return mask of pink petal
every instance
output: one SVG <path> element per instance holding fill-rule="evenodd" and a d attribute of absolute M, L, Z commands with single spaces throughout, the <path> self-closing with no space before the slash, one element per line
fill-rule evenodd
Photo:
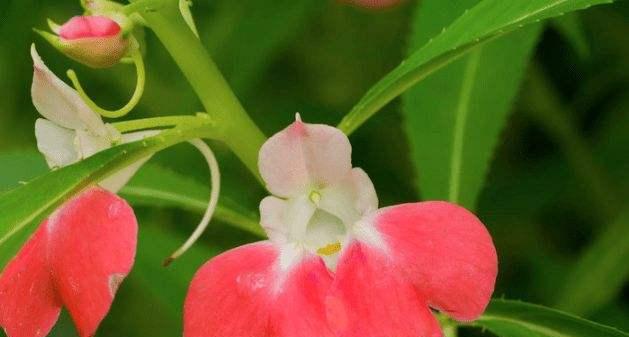
<path fill-rule="evenodd" d="M 281 271 L 279 264 L 279 249 L 268 241 L 244 246 L 231 250 L 212 259 L 201 268 L 192 281 L 186 300 L 184 311 L 184 337 L 232 337 L 236 336 L 257 337 L 293 337 L 332 336 L 327 328 L 323 303 L 324 295 L 331 282 L 331 276 L 320 259 L 315 257 L 306 258 L 287 271 Z"/>
<path fill-rule="evenodd" d="M 38 337 L 47 335 L 57 321 L 61 308 L 61 304 L 55 295 L 54 286 L 46 258 L 47 234 L 45 221 L 36 232 L 22 248 L 17 255 L 7 266 L 0 276 L 0 325 L 5 331 L 8 337 Z"/>
<path fill-rule="evenodd" d="M 51 216 L 48 223 L 49 239 L 49 262 L 58 295 L 74 320 L 80 336 L 84 337 L 93 336 L 98 326 L 109 310 L 119 285 L 130 271 L 134 261 L 137 235 L 137 223 L 132 209 L 126 202 L 115 195 L 99 188 L 92 188 L 66 203 L 61 209 Z"/>
<path fill-rule="evenodd" d="M 362 243 L 354 242 L 344 250 L 338 264 L 335 281 L 326 301 L 329 324 L 333 329 L 338 337 L 441 337 L 442 335 L 438 322 L 433 316 L 425 300 L 406 279 L 403 274 L 383 252 Z"/>
<path fill-rule="evenodd" d="M 261 148 L 259 158 L 259 169 L 269 191 L 273 194 L 280 197 L 290 197 L 305 192 L 309 188 L 323 188 L 343 179 L 351 169 L 351 146 L 346 136 L 339 130 L 331 126 L 315 124 L 307 124 L 298 119 L 288 127 L 271 137 Z"/>
<path fill-rule="evenodd" d="M 108 37 L 116 35 L 122 30 L 118 23 L 111 19 L 103 16 L 75 16 L 59 28 L 59 34 L 63 39 L 70 40 L 83 38 L 102 37 Z"/>
<path fill-rule="evenodd" d="M 493 292 L 497 273 L 497 256 L 490 234 L 478 218 L 465 209 L 450 203 L 438 201 L 407 204 L 381 209 L 376 216 L 375 223 L 387 242 L 396 261 L 405 271 L 408 278 L 412 280 L 418 291 L 426 297 L 432 307 L 444 311 L 456 319 L 465 321 L 477 318 L 484 310 Z"/>

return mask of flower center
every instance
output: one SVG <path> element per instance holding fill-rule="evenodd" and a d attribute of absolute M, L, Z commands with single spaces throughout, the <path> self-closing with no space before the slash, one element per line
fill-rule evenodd
<path fill-rule="evenodd" d="M 344 242 L 347 234 L 347 228 L 339 218 L 332 214 L 321 209 L 317 209 L 312 217 L 309 221 L 306 230 L 304 241 L 304 245 L 306 249 L 321 256 L 329 269 L 333 270 L 335 268 L 339 253 L 342 248 L 342 242 Z"/>
<path fill-rule="evenodd" d="M 341 244 L 340 242 L 336 242 L 327 245 L 324 247 L 318 249 L 317 252 L 320 255 L 329 256 L 333 255 L 337 253 L 342 249 Z"/>

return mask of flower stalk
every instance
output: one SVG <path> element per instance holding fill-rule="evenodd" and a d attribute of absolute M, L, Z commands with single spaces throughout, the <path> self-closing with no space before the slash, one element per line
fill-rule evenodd
<path fill-rule="evenodd" d="M 208 53 L 199 40 L 191 30 L 180 13 L 178 0 L 162 1 L 159 9 L 154 11 L 142 11 L 141 14 L 148 24 L 171 55 L 198 96 L 205 109 L 221 130 L 221 141 L 225 142 L 255 176 L 260 179 L 257 166 L 258 151 L 266 139 L 264 135 L 246 112 Z"/>

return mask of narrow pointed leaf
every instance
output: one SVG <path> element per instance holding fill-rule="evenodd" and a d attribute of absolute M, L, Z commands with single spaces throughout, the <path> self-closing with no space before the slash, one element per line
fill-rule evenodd
<path fill-rule="evenodd" d="M 511 108 L 513 99 L 517 92 L 525 69 L 541 30 L 540 25 L 534 25 L 479 46 L 475 51 L 448 65 L 439 72 L 426 79 L 405 93 L 403 99 L 407 133 L 411 145 L 412 157 L 418 172 L 420 190 L 424 199 L 433 200 L 449 200 L 473 209 L 487 173 L 492 154 Z M 455 1 L 425 0 L 418 8 L 414 20 L 411 48 L 419 48 L 442 28 L 479 0 Z"/>
<path fill-rule="evenodd" d="M 471 325 L 484 328 L 501 337 L 628 337 L 627 333 L 556 310 L 537 305 L 522 302 L 506 300 L 493 300 L 483 316 Z"/>
<path fill-rule="evenodd" d="M 524 26 L 566 13 L 587 8 L 593 5 L 613 2 L 609 0 L 515 0 L 511 1 L 497 0 L 485 0 L 464 13 L 454 22 L 420 49 L 415 52 L 371 88 L 340 123 L 339 127 L 346 133 L 351 133 L 385 105 L 418 82 L 439 69 L 465 54 L 475 50 L 486 42 Z"/>

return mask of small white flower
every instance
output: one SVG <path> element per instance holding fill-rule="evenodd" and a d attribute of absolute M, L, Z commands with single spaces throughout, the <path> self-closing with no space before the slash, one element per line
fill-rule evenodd
<path fill-rule="evenodd" d="M 117 144 L 132 142 L 157 134 L 159 131 L 152 130 L 120 134 L 112 125 L 104 123 L 101 117 L 89 108 L 76 91 L 60 79 L 48 69 L 32 44 L 31 53 L 34 65 L 34 73 L 31 93 L 34 106 L 43 117 L 36 120 L 35 129 L 38 150 L 44 155 L 49 166 L 54 169 L 70 165 Z M 146 157 L 112 176 L 100 182 L 101 186 L 113 192 L 117 192 L 150 157 Z"/>

